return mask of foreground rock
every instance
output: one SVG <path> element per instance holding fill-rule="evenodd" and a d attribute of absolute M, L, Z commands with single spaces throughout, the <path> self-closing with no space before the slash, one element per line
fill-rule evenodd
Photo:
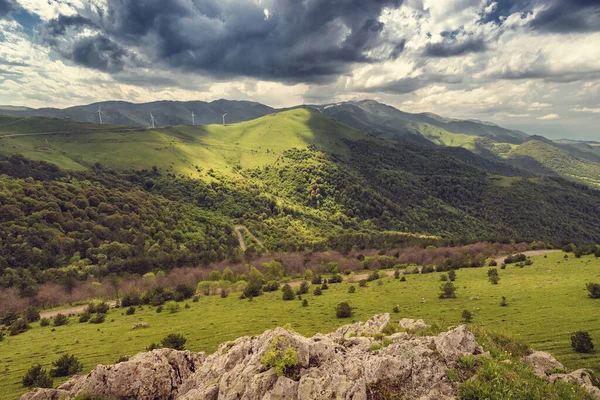
<path fill-rule="evenodd" d="M 458 383 L 447 378 L 448 369 L 456 367 L 457 360 L 463 355 L 485 356 L 473 335 L 464 325 L 435 336 L 415 336 L 407 332 L 395 333 L 384 338 L 382 331 L 389 332 L 390 314 L 381 314 L 364 323 L 356 323 L 342 327 L 330 334 L 320 334 L 307 338 L 288 330 L 278 328 L 253 337 L 242 337 L 233 342 L 225 343 L 212 355 L 164 349 L 139 354 L 125 362 L 111 366 L 99 366 L 86 376 L 76 376 L 57 389 L 39 389 L 23 395 L 22 400 L 40 400 L 71 399 L 84 394 L 103 398 L 168 399 L 188 400 L 255 399 L 352 399 L 385 398 L 391 393 L 401 394 L 403 399 L 454 399 L 458 391 Z M 583 381 L 586 377 L 574 376 L 568 379 Z"/>

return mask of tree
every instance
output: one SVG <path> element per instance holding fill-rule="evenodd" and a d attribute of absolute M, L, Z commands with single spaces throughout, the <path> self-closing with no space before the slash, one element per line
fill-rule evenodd
<path fill-rule="evenodd" d="M 353 312 L 353 310 L 351 306 L 346 302 L 340 302 L 336 308 L 336 314 L 337 318 L 348 318 L 352 316 Z"/>
<path fill-rule="evenodd" d="M 221 274 L 219 271 L 215 270 L 214 270 L 210 272 L 209 277 L 209 281 L 217 281 L 221 280 Z"/>
<path fill-rule="evenodd" d="M 40 364 L 36 364 L 29 368 L 25 375 L 22 379 L 22 385 L 25 387 L 32 388 L 36 387 L 43 388 L 53 388 L 53 381 L 49 374 L 48 374 L 47 370 L 43 369 Z"/>
<path fill-rule="evenodd" d="M 598 283 L 589 283 L 586 285 L 586 289 L 590 292 L 588 296 L 591 298 L 598 299 L 600 298 L 600 284 Z"/>
<path fill-rule="evenodd" d="M 450 270 L 448 273 L 448 277 L 451 282 L 454 282 L 456 278 L 456 272 L 454 270 Z"/>
<path fill-rule="evenodd" d="M 302 281 L 299 288 L 299 294 L 304 294 L 308 293 L 310 284 L 306 281 Z"/>
<path fill-rule="evenodd" d="M 283 265 L 279 262 L 275 260 L 271 260 L 270 262 L 262 264 L 265 271 L 265 278 L 268 282 L 268 280 L 280 280 L 284 274 Z"/>
<path fill-rule="evenodd" d="M 594 348 L 594 344 L 593 346 L 592 340 L 588 332 L 584 331 L 579 331 L 574 333 L 571 337 L 571 343 L 572 347 L 576 352 L 583 353 L 590 353 Z"/>
<path fill-rule="evenodd" d="M 295 299 L 295 294 L 290 285 L 289 284 L 285 284 L 282 289 L 283 294 L 282 297 L 284 301 L 293 300 Z"/>
<path fill-rule="evenodd" d="M 495 285 L 498 284 L 498 283 L 500 279 L 497 268 L 491 268 L 489 269 L 488 270 L 488 278 L 491 283 Z"/>
<path fill-rule="evenodd" d="M 234 283 L 235 281 L 235 275 L 232 270 L 228 267 L 224 269 L 221 279 Z"/>
<path fill-rule="evenodd" d="M 500 306 L 505 307 L 508 305 L 507 300 L 505 296 L 502 296 Z"/>
<path fill-rule="evenodd" d="M 313 291 L 315 292 L 313 292 L 315 296 L 319 296 L 322 295 L 322 289 L 319 287 L 318 287 Z"/>
<path fill-rule="evenodd" d="M 262 294 L 262 289 L 264 281 L 263 275 L 253 266 L 252 266 L 249 273 L 248 278 L 248 284 L 244 290 L 243 294 L 245 298 L 255 297 Z"/>
<path fill-rule="evenodd" d="M 348 289 L 348 293 L 355 293 L 356 289 L 354 285 L 351 285 Z"/>
<path fill-rule="evenodd" d="M 23 316 L 26 321 L 30 323 L 33 322 L 40 320 L 40 314 L 37 308 L 29 306 L 25 311 L 24 310 Z"/>
<path fill-rule="evenodd" d="M 187 340 L 183 335 L 179 334 L 169 334 L 164 338 L 162 339 L 161 344 L 163 348 L 169 348 L 177 350 L 184 350 L 184 346 L 187 341 Z"/>
<path fill-rule="evenodd" d="M 443 299 L 456 298 L 456 294 L 455 293 L 456 289 L 452 282 L 448 282 L 446 283 L 441 285 L 440 288 L 441 292 L 439 296 L 440 299 Z"/>
<path fill-rule="evenodd" d="M 60 358 L 52 363 L 53 367 L 50 371 L 50 375 L 53 377 L 62 377 L 71 376 L 80 373 L 83 369 L 83 365 L 78 358 L 73 355 L 67 354 L 63 354 Z"/>
<path fill-rule="evenodd" d="M 19 318 L 10 325 L 9 332 L 10 336 L 15 336 L 24 332 L 30 328 L 30 327 L 25 319 L 21 318 Z"/>
<path fill-rule="evenodd" d="M 108 278 L 109 283 L 115 292 L 116 296 L 116 305 L 119 306 L 119 292 L 120 280 L 119 276 L 114 273 L 111 273 Z"/>
<path fill-rule="evenodd" d="M 472 316 L 471 312 L 465 309 L 466 310 L 463 310 L 461 315 L 465 323 L 470 323 L 472 320 Z"/>

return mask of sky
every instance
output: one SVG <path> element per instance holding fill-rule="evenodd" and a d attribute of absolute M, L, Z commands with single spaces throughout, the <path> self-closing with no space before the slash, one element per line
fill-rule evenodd
<path fill-rule="evenodd" d="M 313 102 L 319 104 L 371 98 L 409 112 L 431 112 L 447 117 L 483 120 L 553 138 L 600 140 L 600 0 L 0 0 L 0 104 L 33 107 L 65 107 L 107 100 L 142 102 L 158 100 L 215 100 L 220 98 L 257 101 L 277 108 Z"/>

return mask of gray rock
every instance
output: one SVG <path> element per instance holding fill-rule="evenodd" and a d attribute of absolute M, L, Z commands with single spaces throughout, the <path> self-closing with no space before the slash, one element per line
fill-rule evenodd
<path fill-rule="evenodd" d="M 577 385 L 581 386 L 587 390 L 592 396 L 596 400 L 600 400 L 600 389 L 596 386 L 600 383 L 593 373 L 593 372 L 587 369 L 579 369 L 568 374 L 559 374 L 553 375 L 549 378 L 551 381 L 562 380 L 573 383 Z"/>
<path fill-rule="evenodd" d="M 523 361 L 530 365 L 536 375 L 542 377 L 546 377 L 548 372 L 554 369 L 559 369 L 564 370 L 565 368 L 562 364 L 555 359 L 552 355 L 546 352 L 538 351 L 534 351 L 529 355 L 523 358 Z"/>
<path fill-rule="evenodd" d="M 399 326 L 403 329 L 416 331 L 417 330 L 425 330 L 431 327 L 425 323 L 422 319 L 417 320 L 405 318 L 404 318 L 399 322 Z"/>

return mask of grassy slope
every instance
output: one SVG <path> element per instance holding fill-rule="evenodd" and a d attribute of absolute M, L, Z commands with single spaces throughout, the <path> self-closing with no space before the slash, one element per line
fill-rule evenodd
<path fill-rule="evenodd" d="M 553 171 L 561 176 L 577 180 L 596 187 L 600 187 L 600 164 L 578 158 L 573 156 L 564 150 L 543 142 L 534 140 L 525 143 L 515 148 L 507 154 L 508 158 L 515 160 L 519 163 L 523 164 L 532 163 L 537 163 L 542 167 Z"/>
<path fill-rule="evenodd" d="M 0 399 L 15 399 L 23 392 L 19 379 L 30 365 L 39 362 L 48 367 L 58 354 L 69 352 L 81 358 L 87 372 L 99 363 L 112 364 L 122 355 L 132 355 L 171 332 L 183 333 L 188 339 L 187 348 L 194 351 L 214 351 L 219 343 L 232 340 L 242 335 L 258 334 L 267 329 L 290 323 L 295 330 L 306 335 L 330 331 L 351 321 L 335 319 L 333 307 L 341 301 L 348 301 L 357 309 L 353 320 L 365 320 L 376 313 L 389 312 L 398 304 L 401 313 L 391 315 L 396 322 L 402 317 L 423 318 L 430 323 L 436 322 L 443 328 L 460 323 L 462 309 L 469 309 L 474 315 L 474 323 L 525 341 L 535 349 L 551 352 L 570 369 L 588 367 L 600 371 L 600 351 L 584 356 L 570 349 L 570 333 L 579 330 L 588 330 L 597 346 L 600 342 L 600 328 L 597 323 L 600 313 L 600 300 L 589 299 L 584 288 L 588 281 L 600 281 L 600 260 L 591 256 L 575 259 L 572 255 L 566 262 L 560 252 L 536 258 L 532 267 L 518 268 L 511 264 L 506 270 L 499 270 L 501 279 L 499 285 L 493 286 L 487 281 L 487 268 L 457 270 L 457 299 L 439 300 L 440 273 L 407 276 L 407 283 L 388 278 L 381 287 L 372 282 L 367 288 L 358 288 L 355 294 L 347 294 L 348 283 L 333 285 L 319 297 L 310 294 L 303 296 L 309 301 L 309 307 L 303 308 L 300 301 L 282 302 L 280 292 L 263 295 L 252 302 L 239 300 L 234 293 L 225 300 L 217 296 L 200 298 L 198 303 L 188 302 L 192 306 L 175 314 L 157 313 L 149 306 L 131 316 L 122 315 L 120 310 L 111 310 L 103 325 L 79 324 L 72 318 L 69 326 L 40 328 L 37 322 L 30 331 L 18 336 L 5 338 L 0 344 Z M 143 330 L 131 330 L 131 323 L 146 321 L 151 327 Z M 508 307 L 499 307 L 501 295 L 508 297 Z"/>
<path fill-rule="evenodd" d="M 315 112 L 304 109 L 296 109 L 233 125 L 181 126 L 151 130 L 116 132 L 87 132 L 5 138 L 0 141 L 0 153 L 7 155 L 19 153 L 31 159 L 51 162 L 68 169 L 82 169 L 97 162 L 117 168 L 148 168 L 156 166 L 162 169 L 197 176 L 197 167 L 231 173 L 236 166 L 250 168 L 275 163 L 283 151 L 295 147 L 305 147 L 311 144 L 321 149 L 343 155 L 347 152 L 340 138 L 358 139 L 366 135 Z M 51 126 L 45 128 L 50 131 L 58 130 L 54 124 L 62 121 L 52 120 Z M 49 150 L 44 143 L 48 140 Z"/>

